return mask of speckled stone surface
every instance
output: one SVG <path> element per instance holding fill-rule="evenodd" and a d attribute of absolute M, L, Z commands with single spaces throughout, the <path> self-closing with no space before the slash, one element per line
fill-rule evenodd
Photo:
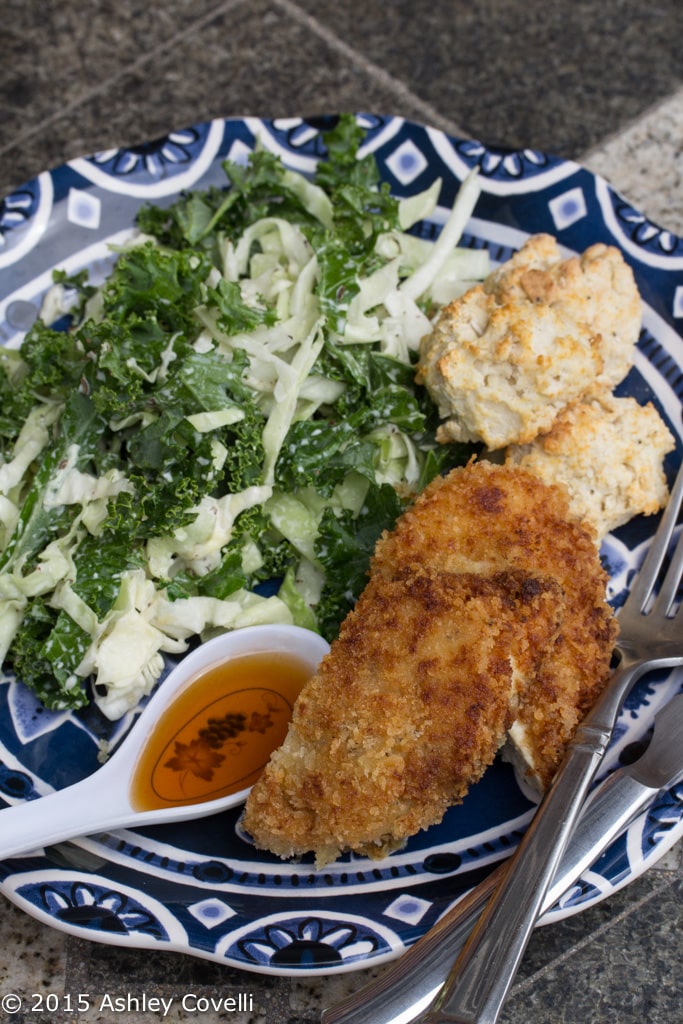
<path fill-rule="evenodd" d="M 670 231 L 683 234 L 683 6 L 679 0 L 602 0 L 546 0 L 398 0 L 378 5 L 359 0 L 164 0 L 152 4 L 126 0 L 3 0 L 0 70 L 0 196 L 46 168 L 108 147 L 137 143 L 215 116 L 314 114 L 348 109 L 400 114 L 460 134 L 511 147 L 534 147 L 578 160 L 606 178 L 646 215 Z M 0 1009 L 0 1024 L 150 1024 L 160 1020 L 262 1024 L 317 1024 L 321 1008 L 359 985 L 364 974 L 296 981 L 250 974 L 185 956 L 100 945 L 50 929 L 3 901 L 0 905 L 0 994 L 17 993 L 23 1006 Z M 534 934 L 500 1024 L 676 1024 L 683 1021 L 683 974 L 680 967 L 683 894 L 680 848 L 675 849 L 654 869 L 603 903 Z M 248 1009 L 183 1010 L 181 999 L 189 993 L 205 999 L 248 999 Z M 58 997 L 56 1010 L 45 1003 L 50 992 Z M 88 1009 L 78 1010 L 78 995 L 85 997 Z"/>
<path fill-rule="evenodd" d="M 582 156 L 582 161 L 590 170 L 618 182 L 618 187 L 636 208 L 646 212 L 654 222 L 677 234 L 683 234 L 683 89 L 679 89 L 646 111 L 640 118 L 604 139 Z"/>

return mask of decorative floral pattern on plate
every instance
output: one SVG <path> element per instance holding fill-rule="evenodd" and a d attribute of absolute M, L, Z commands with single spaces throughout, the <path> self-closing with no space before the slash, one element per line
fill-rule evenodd
<path fill-rule="evenodd" d="M 294 975 L 335 973 L 393 958 L 428 930 L 457 897 L 497 864 L 516 844 L 534 808 L 508 765 L 497 761 L 460 807 L 451 808 L 441 824 L 411 839 L 405 849 L 378 863 L 349 855 L 319 872 L 310 860 L 290 865 L 253 848 L 240 828 L 239 809 L 196 822 L 103 834 L 0 862 L 0 889 L 26 910 L 60 928 L 133 947 L 154 944 L 261 972 Z M 602 181 L 575 164 L 531 150 L 507 152 L 397 118 L 362 113 L 357 118 L 369 131 L 363 148 L 375 154 L 382 177 L 398 196 L 411 195 L 441 178 L 440 206 L 433 220 L 418 227 L 423 237 L 436 237 L 463 177 L 477 165 L 483 192 L 462 244 L 488 248 L 493 261 L 506 259 L 532 232 L 549 231 L 569 250 L 580 251 L 597 241 L 620 245 L 634 270 L 646 305 L 637 361 L 622 390 L 657 406 L 680 443 L 665 465 L 671 477 L 681 459 L 683 380 L 683 284 L 683 241 L 653 226 Z M 141 204 L 185 189 L 223 183 L 222 160 L 244 161 L 258 140 L 298 170 L 310 170 L 322 155 L 321 132 L 335 117 L 312 119 L 221 119 L 177 131 L 146 145 L 101 153 L 46 173 L 0 202 L 0 339 L 16 344 L 38 309 L 55 267 L 106 272 L 107 245 L 130 232 Z M 134 715 L 113 727 L 94 711 L 53 715 L 38 710 L 19 682 L 0 680 L 0 796 L 8 803 L 66 785 L 96 769 L 103 753 L 131 727 Z M 551 920 L 575 913 L 637 877 L 683 834 L 683 803 L 680 786 L 660 795 L 549 915 Z M 627 700 L 605 771 L 645 737 L 656 710 L 682 687 L 681 672 L 660 674 L 642 681 Z M 611 576 L 610 597 L 617 606 L 624 598 L 657 522 L 634 521 L 606 540 L 601 554 Z M 227 748 L 245 735 L 244 722 L 231 721 L 233 734 L 195 747 L 182 737 L 167 759 L 192 776 L 210 775 Z"/>
<path fill-rule="evenodd" d="M 44 917 L 73 933 L 98 932 L 107 936 L 136 937 L 145 945 L 168 942 L 179 937 L 180 931 L 175 919 L 169 917 L 164 907 L 144 898 L 139 899 L 137 893 L 129 891 L 125 886 L 110 884 L 107 880 L 93 876 L 84 882 L 71 872 L 51 872 L 42 877 L 31 876 L 17 884 L 15 897 L 20 904 L 34 909 L 39 916 Z"/>
<path fill-rule="evenodd" d="M 174 131 L 159 139 L 128 148 L 103 151 L 89 158 L 79 158 L 70 162 L 69 167 L 88 181 L 116 193 L 127 193 L 150 198 L 173 194 L 195 185 L 215 159 L 223 135 L 221 122 L 214 121 Z"/>
<path fill-rule="evenodd" d="M 4 198 L 0 197 L 0 270 L 21 260 L 38 244 L 41 237 L 50 222 L 53 200 L 53 178 L 46 172 Z"/>
<path fill-rule="evenodd" d="M 315 969 L 349 964 L 358 960 L 363 961 L 382 952 L 386 953 L 391 948 L 386 936 L 379 933 L 370 922 L 361 918 L 336 917 L 330 921 L 320 914 L 255 923 L 246 936 L 239 937 L 234 944 L 242 960 L 277 972 L 278 967 Z M 226 948 L 225 953 L 229 957 L 233 950 Z"/>

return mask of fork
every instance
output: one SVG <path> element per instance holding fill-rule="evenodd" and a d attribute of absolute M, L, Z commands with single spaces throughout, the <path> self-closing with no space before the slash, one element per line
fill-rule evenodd
<path fill-rule="evenodd" d="M 606 689 L 578 728 L 553 783 L 539 807 L 518 848 L 432 1006 L 414 1020 L 414 1024 L 495 1024 L 512 982 L 592 780 L 612 736 L 621 705 L 636 680 L 650 670 L 683 665 L 683 614 L 676 602 L 683 572 L 683 530 L 666 568 L 665 564 L 683 502 L 683 469 L 681 465 L 657 531 L 624 605 L 618 612 L 620 635 L 614 652 L 618 661 Z"/>

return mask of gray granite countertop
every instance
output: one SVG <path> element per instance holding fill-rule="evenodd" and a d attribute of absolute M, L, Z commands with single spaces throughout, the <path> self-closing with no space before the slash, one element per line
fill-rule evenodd
<path fill-rule="evenodd" d="M 532 0 L 400 0 L 382 4 L 345 0 L 166 0 L 151 4 L 130 0 L 4 0 L 0 96 L 0 197 L 47 168 L 110 147 L 138 144 L 211 117 L 254 115 L 281 116 L 360 110 L 399 114 L 465 136 L 508 147 L 532 147 L 578 161 L 604 177 L 656 224 L 683 235 L 683 5 L 677 0 L 546 1 Z M 254 975 L 175 953 L 120 948 L 51 929 L 0 898 L 0 995 L 18 993 L 22 1007 L 0 1002 L 2 1024 L 42 1024 L 77 1021 L 92 1024 L 147 1024 L 164 1019 L 231 1020 L 239 1024 L 316 1024 L 322 1007 L 366 979 L 362 974 L 310 980 Z M 501 1024 L 672 1024 L 683 1019 L 683 976 L 680 969 L 683 880 L 679 846 L 654 868 L 615 895 L 584 912 L 535 932 L 501 1019 Z M 245 997 L 247 1010 L 182 1010 L 181 996 L 190 991 L 202 997 Z M 114 997 L 131 997 L 124 1010 L 112 1008 Z M 78 1011 L 77 994 L 87 994 L 89 1009 Z M 45 1004 L 49 992 L 58 996 L 56 1010 Z M 172 1005 L 163 1018 L 162 998 Z"/>

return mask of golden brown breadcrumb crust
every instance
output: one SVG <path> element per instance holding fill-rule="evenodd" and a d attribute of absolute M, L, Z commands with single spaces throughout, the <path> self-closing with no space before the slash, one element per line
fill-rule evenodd
<path fill-rule="evenodd" d="M 430 567 L 394 565 L 389 575 L 386 563 L 369 583 L 312 680 L 304 688 L 296 704 L 288 735 L 249 795 L 243 823 L 256 844 L 284 858 L 314 850 L 320 866 L 348 849 L 379 857 L 400 846 L 407 837 L 440 820 L 448 807 L 459 801 L 492 762 L 517 711 L 517 694 L 535 673 L 541 653 L 556 637 L 565 602 L 555 581 L 521 571 L 454 574 Z"/>
<path fill-rule="evenodd" d="M 564 592 L 564 616 L 557 638 L 544 654 L 534 685 L 520 701 L 519 719 L 538 781 L 544 787 L 549 784 L 578 723 L 606 683 L 617 632 L 616 620 L 605 596 L 608 576 L 602 568 L 592 533 L 570 518 L 565 491 L 545 484 L 527 470 L 479 460 L 434 480 L 399 520 L 394 531 L 383 536 L 378 543 L 370 571 L 392 575 L 398 567 L 408 565 L 433 566 L 448 572 L 491 572 L 513 568 L 552 577 Z"/>

